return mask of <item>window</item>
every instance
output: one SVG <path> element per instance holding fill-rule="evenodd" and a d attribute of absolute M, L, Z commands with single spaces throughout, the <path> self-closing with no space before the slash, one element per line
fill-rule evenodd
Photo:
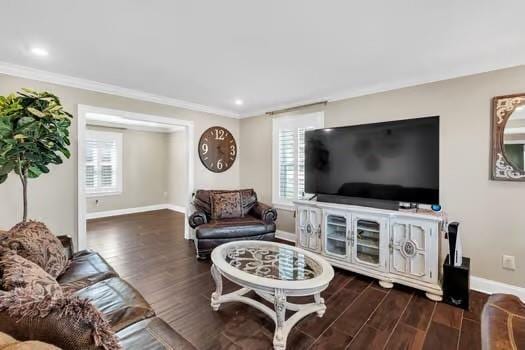
<path fill-rule="evenodd" d="M 273 124 L 273 204 L 278 206 L 280 205 L 284 207 L 292 205 L 292 201 L 305 198 L 305 131 L 323 127 L 324 119 L 323 112 L 283 117 L 274 119 Z"/>
<path fill-rule="evenodd" d="M 122 192 L 122 133 L 96 131 L 88 130 L 85 142 L 85 193 L 92 196 L 118 194 Z"/>

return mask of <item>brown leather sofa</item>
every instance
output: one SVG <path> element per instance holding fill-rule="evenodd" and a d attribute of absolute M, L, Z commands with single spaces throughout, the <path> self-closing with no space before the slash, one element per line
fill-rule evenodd
<path fill-rule="evenodd" d="M 257 196 L 253 189 L 248 189 L 244 190 L 239 190 L 241 197 L 242 212 L 246 214 L 236 218 L 216 219 L 212 219 L 211 200 L 211 193 L 228 192 L 232 191 L 220 191 L 200 190 L 196 191 L 193 203 L 195 210 L 188 218 L 189 224 L 195 231 L 194 239 L 197 252 L 197 257 L 203 259 L 208 258 L 214 247 L 227 242 L 241 240 L 273 240 L 275 236 L 277 214 L 276 210 L 269 206 L 258 201 Z"/>
<path fill-rule="evenodd" d="M 501 350 L 505 349 L 520 350 L 525 350 L 525 304 L 516 296 L 504 294 L 495 294 L 490 296 L 482 311 L 481 329 L 482 341 L 482 348 L 485 350 Z"/>
<path fill-rule="evenodd" d="M 150 349 L 154 350 L 169 349 L 195 349 L 192 345 L 160 318 L 156 317 L 154 311 L 151 306 L 135 288 L 119 277 L 118 273 L 97 253 L 92 251 L 81 251 L 73 254 L 73 247 L 71 238 L 67 236 L 58 236 L 70 260 L 70 264 L 66 272 L 57 279 L 58 283 L 66 290 L 82 298 L 89 299 L 94 306 L 103 314 L 118 337 L 123 349 Z M 0 325 L 0 330 L 13 336 L 20 338 L 17 332 L 16 324 L 10 325 Z M 66 342 L 59 339 L 34 339 L 48 342 L 60 347 L 65 347 Z"/>

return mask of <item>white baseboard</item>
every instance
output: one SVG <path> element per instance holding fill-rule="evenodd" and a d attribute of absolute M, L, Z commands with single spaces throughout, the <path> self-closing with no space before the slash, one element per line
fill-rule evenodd
<path fill-rule="evenodd" d="M 169 204 L 167 205 L 167 209 L 171 209 L 170 210 L 186 214 L 186 207 L 177 205 Z"/>
<path fill-rule="evenodd" d="M 280 230 L 276 230 L 275 235 L 275 237 L 286 241 L 294 242 L 296 241 L 296 237 L 295 233 L 288 232 Z"/>
<path fill-rule="evenodd" d="M 96 212 L 86 214 L 86 219 L 94 219 L 108 217 L 138 213 L 150 211 L 160 210 L 167 209 L 183 213 L 187 212 L 186 211 L 185 207 L 169 204 L 158 204 L 156 205 L 152 205 L 140 207 L 131 208 L 115 210 Z"/>
<path fill-rule="evenodd" d="M 504 283 L 475 276 L 471 276 L 470 281 L 470 289 L 474 290 L 488 294 L 502 293 L 515 295 L 525 302 L 525 288 Z"/>
<path fill-rule="evenodd" d="M 525 288 L 504 283 L 475 276 L 471 276 L 470 281 L 470 288 L 473 290 L 485 293 L 490 295 L 491 294 L 502 293 L 515 295 L 525 302 Z M 294 242 L 296 241 L 296 237 L 294 233 L 284 231 L 280 230 L 276 230 L 275 237 L 284 240 Z"/>

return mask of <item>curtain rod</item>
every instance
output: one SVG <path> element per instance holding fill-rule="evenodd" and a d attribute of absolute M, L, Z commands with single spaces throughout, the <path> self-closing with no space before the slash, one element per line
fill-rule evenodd
<path fill-rule="evenodd" d="M 272 116 L 272 115 L 284 113 L 296 110 L 302 108 L 310 107 L 318 105 L 326 105 L 328 101 L 320 101 L 322 102 L 317 102 L 303 105 L 297 106 L 292 107 L 278 110 L 268 112 L 265 114 Z"/>

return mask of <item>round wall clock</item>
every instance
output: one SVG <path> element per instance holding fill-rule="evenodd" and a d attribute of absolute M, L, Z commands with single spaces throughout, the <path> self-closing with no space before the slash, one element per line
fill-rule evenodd
<path fill-rule="evenodd" d="M 201 135 L 198 146 L 199 156 L 202 163 L 206 168 L 213 172 L 219 173 L 228 170 L 233 164 L 236 158 L 237 152 L 237 148 L 235 140 L 232 134 L 225 128 L 219 126 L 215 126 L 208 129 Z"/>

